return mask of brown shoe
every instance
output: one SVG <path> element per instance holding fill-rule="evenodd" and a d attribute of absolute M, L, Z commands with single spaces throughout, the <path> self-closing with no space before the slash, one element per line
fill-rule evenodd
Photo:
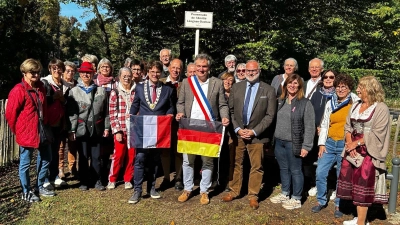
<path fill-rule="evenodd" d="M 259 205 L 258 200 L 254 198 L 251 198 L 249 202 L 251 208 L 255 210 L 258 209 Z"/>
<path fill-rule="evenodd" d="M 231 201 L 235 198 L 231 193 L 232 192 L 228 192 L 227 194 L 222 197 L 222 201 L 226 202 L 230 202 Z"/>
<path fill-rule="evenodd" d="M 203 205 L 209 204 L 210 200 L 209 201 L 208 194 L 206 193 L 201 193 L 200 203 Z"/>
<path fill-rule="evenodd" d="M 189 199 L 191 192 L 184 190 L 182 194 L 178 197 L 178 201 L 181 202 L 185 202 Z"/>

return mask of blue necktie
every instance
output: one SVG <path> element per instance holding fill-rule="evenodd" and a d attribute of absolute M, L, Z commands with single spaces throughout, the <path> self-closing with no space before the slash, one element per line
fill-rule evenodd
<path fill-rule="evenodd" d="M 251 89 L 253 86 L 253 84 L 250 84 L 248 89 L 244 105 L 242 115 L 243 113 L 243 125 L 246 126 L 248 125 L 247 116 L 248 109 L 251 96 Z"/>

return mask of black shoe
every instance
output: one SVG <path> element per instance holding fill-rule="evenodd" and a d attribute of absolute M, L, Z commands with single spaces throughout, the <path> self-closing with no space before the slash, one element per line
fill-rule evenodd
<path fill-rule="evenodd" d="M 50 197 L 55 196 L 55 192 L 53 191 L 47 190 L 47 189 L 43 187 L 39 189 L 39 195 L 41 196 Z"/>
<path fill-rule="evenodd" d="M 100 190 L 98 191 L 102 191 L 106 190 L 104 186 L 102 184 L 100 180 L 98 180 L 95 185 L 95 189 Z"/>
<path fill-rule="evenodd" d="M 318 213 L 324 208 L 326 207 L 322 205 L 318 205 L 313 207 L 312 207 L 311 211 L 315 213 Z"/>
<path fill-rule="evenodd" d="M 88 186 L 83 184 L 79 186 L 79 189 L 82 191 L 87 191 L 88 190 Z"/>
<path fill-rule="evenodd" d="M 166 190 L 170 188 L 171 186 L 171 182 L 169 180 L 165 179 L 164 179 L 160 185 L 159 188 L 161 190 Z"/>
<path fill-rule="evenodd" d="M 178 191 L 182 191 L 184 188 L 183 183 L 181 181 L 177 181 L 175 184 L 175 190 Z"/>
<path fill-rule="evenodd" d="M 334 213 L 334 217 L 337 218 L 341 218 L 343 215 L 343 213 L 337 209 L 336 209 Z"/>

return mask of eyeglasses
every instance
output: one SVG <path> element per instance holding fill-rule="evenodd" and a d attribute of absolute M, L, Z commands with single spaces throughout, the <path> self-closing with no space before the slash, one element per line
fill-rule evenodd
<path fill-rule="evenodd" d="M 246 68 L 246 72 L 249 73 L 256 73 L 260 70 L 257 69 L 253 70 L 247 70 Z"/>
<path fill-rule="evenodd" d="M 132 71 L 139 71 L 141 70 L 137 68 L 133 68 L 133 69 L 130 70 Z"/>
<path fill-rule="evenodd" d="M 147 73 L 152 74 L 161 74 L 161 72 L 159 71 L 150 71 Z"/>
<path fill-rule="evenodd" d="M 243 69 L 237 69 L 236 71 L 239 73 L 243 73 L 247 70 Z"/>
<path fill-rule="evenodd" d="M 346 90 L 349 88 L 346 86 L 337 86 L 336 89 L 341 90 Z"/>
<path fill-rule="evenodd" d="M 334 76 L 324 76 L 323 79 L 328 79 L 328 78 L 332 80 L 336 77 Z"/>
<path fill-rule="evenodd" d="M 75 71 L 73 70 L 65 70 L 65 73 L 73 73 Z"/>
<path fill-rule="evenodd" d="M 41 72 L 37 71 L 31 71 L 27 72 L 33 74 L 31 75 L 39 74 Z"/>
<path fill-rule="evenodd" d="M 309 69 L 320 69 L 322 67 L 316 66 L 312 67 L 309 67 Z"/>
<path fill-rule="evenodd" d="M 124 76 L 121 77 L 123 78 L 132 78 L 132 76 L 128 75 Z"/>
<path fill-rule="evenodd" d="M 108 66 L 102 66 L 99 68 L 104 69 L 108 69 L 112 67 Z"/>
<path fill-rule="evenodd" d="M 63 68 L 59 67 L 55 66 L 57 67 L 52 67 L 52 70 L 55 71 L 62 71 L 62 69 Z"/>

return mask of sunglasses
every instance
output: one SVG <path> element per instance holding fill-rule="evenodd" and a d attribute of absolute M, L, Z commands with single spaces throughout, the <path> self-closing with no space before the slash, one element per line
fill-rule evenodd
<path fill-rule="evenodd" d="M 330 79 L 334 79 L 336 77 L 334 76 L 324 76 L 323 79 L 328 79 L 329 78 Z"/>
<path fill-rule="evenodd" d="M 245 71 L 245 69 L 237 69 L 236 71 L 240 73 L 244 73 Z"/>

